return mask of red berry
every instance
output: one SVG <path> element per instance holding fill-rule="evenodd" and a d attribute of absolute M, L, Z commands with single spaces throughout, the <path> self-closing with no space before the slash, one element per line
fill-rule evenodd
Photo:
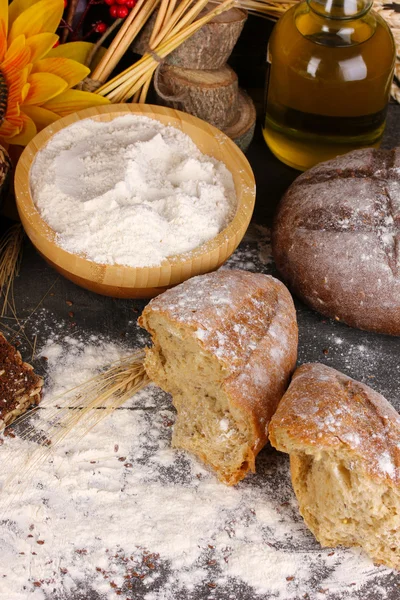
<path fill-rule="evenodd" d="M 111 6 L 110 7 L 109 12 L 112 18 L 118 18 L 118 13 L 119 7 L 115 6 L 117 5 L 113 5 Z"/>
<path fill-rule="evenodd" d="M 104 0 L 107 5 L 111 6 L 115 4 L 115 0 Z"/>
<path fill-rule="evenodd" d="M 125 5 L 128 9 L 132 9 L 136 4 L 136 0 L 125 0 Z"/>
<path fill-rule="evenodd" d="M 95 25 L 94 30 L 97 33 L 104 33 L 107 29 L 107 25 L 103 22 L 99 22 Z"/>
<path fill-rule="evenodd" d="M 120 18 L 125 18 L 129 13 L 129 9 L 125 6 L 119 6 L 117 9 L 117 16 Z"/>
<path fill-rule="evenodd" d="M 124 5 L 126 4 L 126 0 L 116 0 L 116 3 L 119 5 Z"/>

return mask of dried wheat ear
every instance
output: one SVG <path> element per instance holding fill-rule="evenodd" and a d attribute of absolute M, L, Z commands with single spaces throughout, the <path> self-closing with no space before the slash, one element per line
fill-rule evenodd
<path fill-rule="evenodd" d="M 328 367 L 318 364 L 306 364 L 298 369 L 271 422 L 269 429 L 271 444 L 279 450 L 289 454 L 293 487 L 305 522 L 322 546 L 360 546 L 376 562 L 400 570 L 400 417 L 385 398 L 370 388 Z"/>
<path fill-rule="evenodd" d="M 144 311 L 140 322 L 152 335 L 153 346 L 146 351 L 145 368 L 150 378 L 163 389 L 171 394 L 177 413 L 172 442 L 173 446 L 191 452 L 213 468 L 222 482 L 232 486 L 255 468 L 255 458 L 267 440 L 267 425 L 286 388 L 297 358 L 297 323 L 292 298 L 283 284 L 269 276 L 238 271 L 220 271 L 215 273 L 193 278 L 151 301 Z"/>

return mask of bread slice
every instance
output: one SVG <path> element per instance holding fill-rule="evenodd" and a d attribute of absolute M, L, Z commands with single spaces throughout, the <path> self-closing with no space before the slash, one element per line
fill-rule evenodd
<path fill-rule="evenodd" d="M 43 380 L 35 374 L 31 365 L 23 362 L 20 354 L 12 345 L 8 343 L 4 336 L 0 333 L 0 431 L 13 422 L 17 417 L 26 412 L 29 406 L 39 403 L 41 396 L 41 389 L 43 385 Z"/>
<path fill-rule="evenodd" d="M 296 362 L 298 333 L 294 306 L 290 294 L 282 283 L 269 276 L 241 271 L 223 271 L 195 277 L 153 299 L 145 309 L 139 322 L 151 333 L 153 346 L 146 351 L 145 367 L 150 378 L 163 389 L 171 394 L 178 413 L 173 435 L 173 445 L 191 452 L 215 469 L 221 481 L 231 486 L 243 478 L 249 470 L 255 471 L 255 457 L 267 441 L 267 425 L 287 386 Z"/>
<path fill-rule="evenodd" d="M 269 432 L 271 444 L 279 450 L 290 454 L 291 476 L 301 513 L 308 527 L 323 546 L 361 546 L 376 563 L 400 569 L 400 416 L 385 398 L 370 388 L 333 369 L 320 364 L 306 364 L 296 370 L 291 384 L 270 423 Z"/>

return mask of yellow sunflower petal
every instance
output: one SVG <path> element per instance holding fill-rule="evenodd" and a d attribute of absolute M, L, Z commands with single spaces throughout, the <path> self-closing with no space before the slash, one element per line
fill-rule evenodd
<path fill-rule="evenodd" d="M 68 88 L 68 84 L 61 78 L 55 75 L 48 73 L 33 73 L 28 78 L 28 83 L 30 84 L 30 88 L 24 104 L 29 105 L 42 104 L 48 101 L 62 93 Z"/>
<path fill-rule="evenodd" d="M 0 23 L 4 26 L 3 29 L 5 33 L 6 36 L 8 32 L 9 31 L 7 31 L 9 19 L 8 14 L 9 16 L 9 13 L 8 0 L 0 0 Z"/>
<path fill-rule="evenodd" d="M 63 13 L 64 7 L 63 0 L 39 0 L 18 16 L 11 27 L 9 35 L 9 43 L 23 33 L 27 38 L 45 32 L 54 33 L 59 25 Z"/>
<path fill-rule="evenodd" d="M 47 57 L 51 58 L 56 57 L 62 57 L 71 59 L 76 61 L 82 64 L 85 64 L 89 53 L 93 47 L 92 43 L 80 41 L 81 42 L 69 42 L 58 46 L 54 48 L 48 53 Z"/>
<path fill-rule="evenodd" d="M 68 90 L 43 105 L 43 108 L 53 111 L 61 117 L 83 109 L 95 106 L 109 104 L 109 100 L 106 98 L 96 94 L 77 90 Z"/>
<path fill-rule="evenodd" d="M 8 143 L 26 146 L 37 133 L 37 129 L 34 122 L 27 116 L 21 113 L 22 121 L 22 126 L 20 132 L 16 135 L 12 137 L 3 137 Z"/>
<path fill-rule="evenodd" d="M 36 0 L 13 0 L 9 6 L 8 17 L 9 26 L 11 26 L 16 19 L 21 13 L 29 8 L 38 1 Z"/>
<path fill-rule="evenodd" d="M 19 133 L 21 127 L 15 123 L 7 120 L 8 119 L 5 119 L 2 124 L 0 128 L 0 140 L 7 139 L 5 138 L 10 138 Z"/>
<path fill-rule="evenodd" d="M 21 112 L 27 115 L 35 124 L 38 132 L 40 131 L 52 123 L 59 119 L 59 116 L 53 112 L 37 106 L 28 106 L 24 105 Z"/>
<path fill-rule="evenodd" d="M 25 101 L 28 94 L 30 88 L 30 84 L 28 83 L 27 83 L 22 87 L 21 92 L 21 103 L 22 105 Z"/>
<path fill-rule="evenodd" d="M 59 38 L 59 36 L 55 34 L 51 33 L 42 33 L 29 37 L 26 41 L 26 46 L 30 49 L 31 53 L 31 62 L 34 62 L 38 60 L 47 55 Z"/>
<path fill-rule="evenodd" d="M 27 82 L 28 72 L 28 67 L 15 74 L 14 75 L 8 85 L 8 93 L 6 119 L 10 122 L 19 125 L 20 123 L 19 119 L 20 115 L 20 108 L 22 92 Z M 5 73 L 6 79 L 7 81 L 7 73 Z"/>
<path fill-rule="evenodd" d="M 50 51 L 47 56 L 50 57 L 63 57 L 72 59 L 86 65 L 89 54 L 95 45 L 88 42 L 69 42 L 60 45 Z M 92 64 L 92 68 L 95 67 L 106 52 L 106 48 L 102 47 L 97 50 L 95 58 Z"/>
<path fill-rule="evenodd" d="M 0 64 L 3 60 L 7 49 L 7 43 L 6 24 L 2 21 L 0 19 Z"/>
<path fill-rule="evenodd" d="M 7 72 L 10 76 L 13 71 L 19 72 L 29 64 L 31 55 L 31 51 L 26 45 L 26 40 L 24 35 L 20 35 L 12 41 L 7 50 L 1 67 L 3 72 Z"/>
<path fill-rule="evenodd" d="M 6 54 L 6 59 L 10 60 L 13 57 L 19 54 L 24 47 L 25 49 L 26 43 L 26 39 L 25 35 L 22 34 L 13 39 L 13 41 L 8 44 L 8 46 Z"/>
<path fill-rule="evenodd" d="M 66 58 L 61 57 L 59 58 L 47 58 L 37 61 L 33 66 L 32 73 L 51 73 L 60 77 L 65 80 L 70 88 L 75 86 L 81 81 L 90 73 L 90 69 L 81 64 L 76 61 Z"/>
<path fill-rule="evenodd" d="M 36 127 L 34 123 L 29 117 L 25 116 L 21 112 L 21 116 L 23 116 L 23 126 L 19 134 L 15 136 L 8 140 L 10 144 L 25 146 L 34 138 L 37 132 Z"/>

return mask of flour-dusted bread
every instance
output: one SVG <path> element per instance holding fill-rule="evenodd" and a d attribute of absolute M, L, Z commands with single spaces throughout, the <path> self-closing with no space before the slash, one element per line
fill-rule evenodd
<path fill-rule="evenodd" d="M 290 454 L 292 482 L 303 518 L 319 542 L 324 546 L 361 546 L 376 563 L 400 569 L 400 416 L 385 398 L 370 388 L 329 367 L 319 364 L 305 364 L 296 370 L 289 388 L 281 401 L 269 427 L 270 441 L 277 449 Z"/>
<path fill-rule="evenodd" d="M 369 149 L 359 150 L 318 165 L 298 177 L 287 191 L 278 208 L 273 229 L 272 244 L 274 259 L 290 290 L 318 312 L 358 328 L 400 336 L 400 149 L 388 150 Z"/>
<path fill-rule="evenodd" d="M 295 311 L 292 299 L 284 285 L 273 277 L 236 270 L 223 270 L 215 273 L 195 277 L 153 299 L 143 312 L 140 322 L 152 335 L 153 346 L 146 351 L 145 367 L 150 378 L 163 389 L 171 393 L 178 413 L 173 435 L 173 446 L 192 452 L 216 470 L 221 481 L 231 486 L 243 478 L 247 472 L 255 470 L 255 458 L 266 442 L 268 424 L 286 388 L 296 363 L 298 334 Z"/>
<path fill-rule="evenodd" d="M 30 405 L 39 404 L 43 384 L 43 380 L 35 374 L 31 365 L 23 362 L 20 354 L 6 339 L 0 332 L 0 431 L 13 422 L 17 417 L 26 412 Z"/>

